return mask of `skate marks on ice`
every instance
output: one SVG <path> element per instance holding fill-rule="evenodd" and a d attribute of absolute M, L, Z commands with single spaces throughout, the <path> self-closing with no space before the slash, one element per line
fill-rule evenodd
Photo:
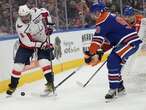
<path fill-rule="evenodd" d="M 105 69 L 101 69 L 103 70 L 89 83 L 89 85 L 84 88 L 79 87 L 76 83 L 76 81 L 79 81 L 84 84 L 91 75 L 95 70 L 92 69 L 93 71 L 86 70 L 87 68 L 84 69 L 67 81 L 61 86 L 57 89 L 57 99 L 55 100 L 51 98 L 47 97 L 43 98 L 39 98 L 39 96 L 33 96 L 29 93 L 35 93 L 40 94 L 40 90 L 44 91 L 44 81 L 39 81 L 32 84 L 30 84 L 23 89 L 22 87 L 19 91 L 16 91 L 16 96 L 6 99 L 8 100 L 2 101 L 3 97 L 0 101 L 0 109 L 5 110 L 16 110 L 16 107 L 15 109 L 10 106 L 11 107 L 6 106 L 9 104 L 12 105 L 19 106 L 19 108 L 23 108 L 25 104 L 27 110 L 32 110 L 32 108 L 36 110 L 41 110 L 43 107 L 43 110 L 48 110 L 48 108 L 54 110 L 72 110 L 76 109 L 81 110 L 98 110 L 96 109 L 103 110 L 146 110 L 144 107 L 146 107 L 144 103 L 145 103 L 146 99 L 145 98 L 146 94 L 144 94 L 144 92 L 135 93 L 131 92 L 131 89 L 137 89 L 139 88 L 134 86 L 139 84 L 136 83 L 142 84 L 141 83 L 141 79 L 143 83 L 144 82 L 146 81 L 142 78 L 146 75 L 140 75 L 133 76 L 130 74 L 127 76 L 123 76 L 127 78 L 125 80 L 124 78 L 126 85 L 125 83 L 127 93 L 125 96 L 117 98 L 110 103 L 105 103 L 105 101 L 104 97 L 107 91 L 108 87 L 108 81 L 106 81 L 107 76 L 107 72 L 103 72 L 105 71 Z M 55 79 L 59 81 L 55 83 L 57 83 L 65 77 L 61 75 L 59 75 Z M 20 91 L 24 91 L 26 94 L 24 97 L 20 96 Z M 142 88 L 142 87 L 143 86 L 139 87 Z M 5 108 L 7 109 L 2 109 Z"/>

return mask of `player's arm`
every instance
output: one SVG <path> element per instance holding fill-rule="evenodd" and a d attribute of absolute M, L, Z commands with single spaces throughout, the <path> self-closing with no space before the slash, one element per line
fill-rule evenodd
<path fill-rule="evenodd" d="M 103 42 L 104 44 L 105 38 L 104 38 L 106 31 L 104 34 L 104 28 L 103 31 L 101 26 L 97 26 L 96 29 L 96 31 L 93 37 L 92 38 L 91 44 L 89 48 L 89 51 L 84 52 L 85 56 L 85 63 L 86 63 L 93 66 L 99 63 L 101 60 L 104 53 L 102 47 Z"/>
<path fill-rule="evenodd" d="M 50 14 L 49 11 L 44 8 L 39 9 L 41 10 L 42 19 L 46 25 L 52 24 L 52 19 Z"/>
<path fill-rule="evenodd" d="M 53 31 L 54 26 L 54 22 L 53 24 L 51 16 L 49 12 L 49 11 L 44 8 L 41 8 L 41 11 L 42 21 L 45 27 L 46 36 L 47 35 L 51 35 Z"/>
<path fill-rule="evenodd" d="M 21 46 L 28 48 L 40 47 L 42 43 L 40 42 L 35 42 L 35 41 L 32 36 L 31 33 L 27 33 L 25 32 L 26 28 L 25 28 L 24 24 L 20 23 L 19 18 L 16 22 L 16 31 L 17 31 L 20 43 Z"/>
<path fill-rule="evenodd" d="M 18 33 L 19 38 L 20 42 L 20 45 L 26 48 L 38 48 L 46 50 L 44 49 L 50 49 L 52 51 L 54 48 L 52 44 L 47 42 L 38 42 L 33 40 L 31 34 L 29 33 Z"/>
<path fill-rule="evenodd" d="M 41 47 L 42 43 L 43 42 L 37 42 L 33 40 L 31 34 L 30 33 L 26 33 L 18 32 L 19 39 L 20 41 L 20 45 L 27 48 L 33 48 L 37 47 L 37 48 Z"/>
<path fill-rule="evenodd" d="M 139 32 L 141 24 L 141 22 L 144 17 L 141 15 L 135 15 L 135 17 L 136 21 L 135 19 L 136 22 L 134 26 L 137 32 Z"/>
<path fill-rule="evenodd" d="M 92 54 L 96 54 L 97 50 L 100 49 L 101 49 L 102 45 L 103 44 L 105 40 L 106 32 L 105 28 L 103 27 L 106 27 L 102 25 L 98 25 L 97 27 L 96 25 L 96 30 L 93 37 L 92 38 L 91 44 L 89 48 L 89 52 Z"/>

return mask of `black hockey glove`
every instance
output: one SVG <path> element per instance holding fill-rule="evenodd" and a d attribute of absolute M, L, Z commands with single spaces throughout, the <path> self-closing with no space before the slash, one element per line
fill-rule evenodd
<path fill-rule="evenodd" d="M 45 27 L 45 31 L 46 35 L 51 35 L 52 34 L 54 29 L 55 23 L 47 23 Z"/>
<path fill-rule="evenodd" d="M 51 35 L 53 33 L 53 29 L 49 27 L 46 27 L 45 30 L 46 35 Z"/>
<path fill-rule="evenodd" d="M 43 42 L 45 43 L 42 43 L 41 48 L 40 46 L 41 49 L 46 50 L 53 51 L 54 49 L 54 48 L 53 44 L 47 42 Z"/>

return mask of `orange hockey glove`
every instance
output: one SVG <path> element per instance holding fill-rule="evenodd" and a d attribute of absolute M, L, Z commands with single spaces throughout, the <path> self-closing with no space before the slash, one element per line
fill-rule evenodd
<path fill-rule="evenodd" d="M 93 66 L 98 65 L 96 64 L 100 63 L 101 60 L 104 53 L 102 49 L 100 49 L 95 53 L 97 54 L 91 54 L 90 51 L 88 51 L 84 52 L 84 59 L 86 64 Z"/>

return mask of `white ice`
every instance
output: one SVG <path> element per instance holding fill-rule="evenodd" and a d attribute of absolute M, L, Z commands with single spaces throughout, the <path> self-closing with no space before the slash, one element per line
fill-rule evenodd
<path fill-rule="evenodd" d="M 44 87 L 45 80 L 41 80 L 30 84 L 27 84 L 20 88 L 16 91 L 13 97 L 9 98 L 5 98 L 5 94 L 1 94 L 0 97 L 0 110 L 146 110 L 146 73 L 132 74 L 123 73 L 123 78 L 125 82 L 125 85 L 127 93 L 125 96 L 121 97 L 110 103 L 105 103 L 105 101 L 104 97 L 108 90 L 107 70 L 105 65 L 103 68 L 102 68 L 85 88 L 78 86 L 76 82 L 78 81 L 82 83 L 85 83 L 93 73 L 97 70 L 99 65 L 95 67 L 93 67 L 85 66 L 78 71 L 70 78 L 64 83 L 56 89 L 57 96 L 53 97 L 42 97 L 31 95 L 35 93 L 37 94 L 41 93 L 43 91 Z M 64 72 L 58 75 L 55 75 L 55 84 L 57 84 L 68 75 L 74 71 L 75 69 Z M 27 94 L 24 96 L 20 96 L 20 91 L 23 91 Z"/>

